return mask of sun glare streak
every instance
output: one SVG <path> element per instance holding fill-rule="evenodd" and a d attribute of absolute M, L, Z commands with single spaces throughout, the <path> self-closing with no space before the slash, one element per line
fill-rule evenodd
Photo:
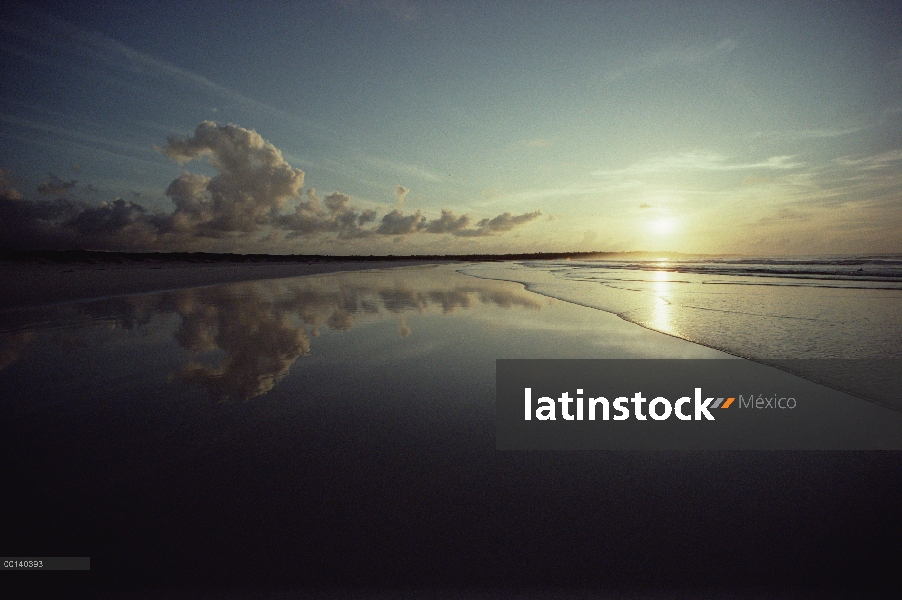
<path fill-rule="evenodd" d="M 670 281 L 670 273 L 666 271 L 655 271 L 653 274 L 652 290 L 654 295 L 654 302 L 652 310 L 651 326 L 655 329 L 663 332 L 673 334 L 672 320 L 672 307 L 670 301 L 672 284 Z"/>

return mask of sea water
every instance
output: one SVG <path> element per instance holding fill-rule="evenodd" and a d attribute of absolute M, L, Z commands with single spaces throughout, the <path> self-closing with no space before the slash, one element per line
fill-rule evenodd
<path fill-rule="evenodd" d="M 787 370 L 897 408 L 902 408 L 893 374 L 902 355 L 902 256 L 888 256 L 772 258 L 702 258 L 682 260 L 560 260 L 472 264 L 460 271 L 479 277 L 520 282 L 533 292 L 613 313 L 627 322 L 767 364 L 793 365 Z"/>

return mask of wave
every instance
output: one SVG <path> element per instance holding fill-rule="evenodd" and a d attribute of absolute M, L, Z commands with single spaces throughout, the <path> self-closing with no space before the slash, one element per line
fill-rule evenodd
<path fill-rule="evenodd" d="M 727 258 L 635 260 L 599 260 L 553 261 L 571 270 L 573 276 L 586 275 L 588 270 L 640 272 L 660 271 L 705 276 L 737 277 L 743 279 L 733 283 L 766 284 L 762 279 L 794 279 L 803 281 L 884 284 L 902 284 L 902 255 L 880 255 L 876 256 L 808 257 L 790 258 L 783 257 Z M 531 263 L 536 267 L 548 268 L 548 262 L 541 265 Z M 891 289 L 902 289 L 902 286 L 890 285 Z"/>
<path fill-rule="evenodd" d="M 473 264 L 458 270 L 471 276 L 520 282 L 529 291 L 610 313 L 642 327 L 779 368 L 901 411 L 902 403 L 895 390 L 870 384 L 886 380 L 886 366 L 896 370 L 902 360 L 901 259 L 879 257 L 884 269 L 895 269 L 897 274 L 866 285 L 846 280 L 828 269 L 873 268 L 874 259 L 844 257 L 837 259 L 745 259 L 690 261 L 518 261 L 490 264 Z M 805 281 L 799 273 L 824 269 L 822 278 L 830 281 Z M 845 369 L 839 377 L 829 361 L 839 359 L 844 364 L 855 361 L 855 369 Z"/>

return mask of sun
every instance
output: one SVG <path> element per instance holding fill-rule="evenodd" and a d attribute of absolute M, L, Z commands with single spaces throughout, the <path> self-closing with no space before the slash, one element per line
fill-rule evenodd
<path fill-rule="evenodd" d="M 673 219 L 667 218 L 662 218 L 651 223 L 651 230 L 655 233 L 661 235 L 666 235 L 672 233 L 675 228 L 675 223 Z"/>

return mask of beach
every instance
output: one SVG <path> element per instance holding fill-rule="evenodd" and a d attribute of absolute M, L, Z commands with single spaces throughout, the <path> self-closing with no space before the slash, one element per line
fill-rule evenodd
<path fill-rule="evenodd" d="M 91 4 L 18 0 L 0 8 L 3 92 L 0 96 L 0 483 L 0 590 L 15 598 L 205 599 L 220 598 L 729 600 L 902 598 L 902 3 L 549 2 L 517 3 L 350 0 L 323 2 L 104 2 Z"/>
<path fill-rule="evenodd" d="M 11 542 L 26 553 L 92 557 L 90 577 L 81 580 L 86 589 L 126 597 L 137 588 L 152 590 L 233 589 L 329 590 L 356 598 L 368 589 L 515 590 L 596 589 L 612 595 L 641 583 L 653 597 L 675 581 L 702 589 L 811 586 L 887 589 L 901 532 L 897 512 L 899 452 L 814 452 L 793 450 L 805 427 L 819 437 L 855 424 L 841 414 L 824 427 L 786 420 L 745 439 L 774 443 L 773 451 L 497 451 L 495 437 L 496 359 L 657 359 L 738 360 L 730 354 L 632 323 L 615 314 L 551 296 L 571 290 L 501 280 L 499 269 L 553 271 L 562 268 L 509 263 L 425 265 L 351 271 L 356 265 L 337 263 L 334 272 L 214 284 L 214 277 L 283 273 L 244 265 L 206 271 L 200 288 L 190 278 L 194 266 L 173 268 L 164 290 L 116 296 L 118 288 L 91 288 L 90 299 L 42 304 L 2 312 L 2 449 L 5 505 L 17 507 L 0 521 Z M 899 413 L 852 398 L 867 409 L 890 436 Z M 98 282 L 156 269 L 94 270 Z M 841 436 L 844 444 L 868 442 Z"/>
<path fill-rule="evenodd" d="M 18 308 L 110 296 L 116 296 L 253 280 L 293 277 L 331 272 L 418 265 L 427 262 L 420 260 L 320 261 L 314 260 L 255 263 L 251 262 L 215 262 L 203 264 L 193 261 L 153 261 L 146 259 L 123 264 L 114 262 L 27 263 L 8 261 L 0 264 L 0 285 L 5 290 L 0 302 L 0 310 Z"/>
<path fill-rule="evenodd" d="M 514 261 L 468 265 L 460 271 L 478 277 L 521 283 L 533 292 L 601 310 L 647 329 L 714 348 L 729 354 L 766 364 L 901 411 L 902 365 L 902 256 L 877 256 L 742 258 L 701 257 L 688 259 Z"/>

